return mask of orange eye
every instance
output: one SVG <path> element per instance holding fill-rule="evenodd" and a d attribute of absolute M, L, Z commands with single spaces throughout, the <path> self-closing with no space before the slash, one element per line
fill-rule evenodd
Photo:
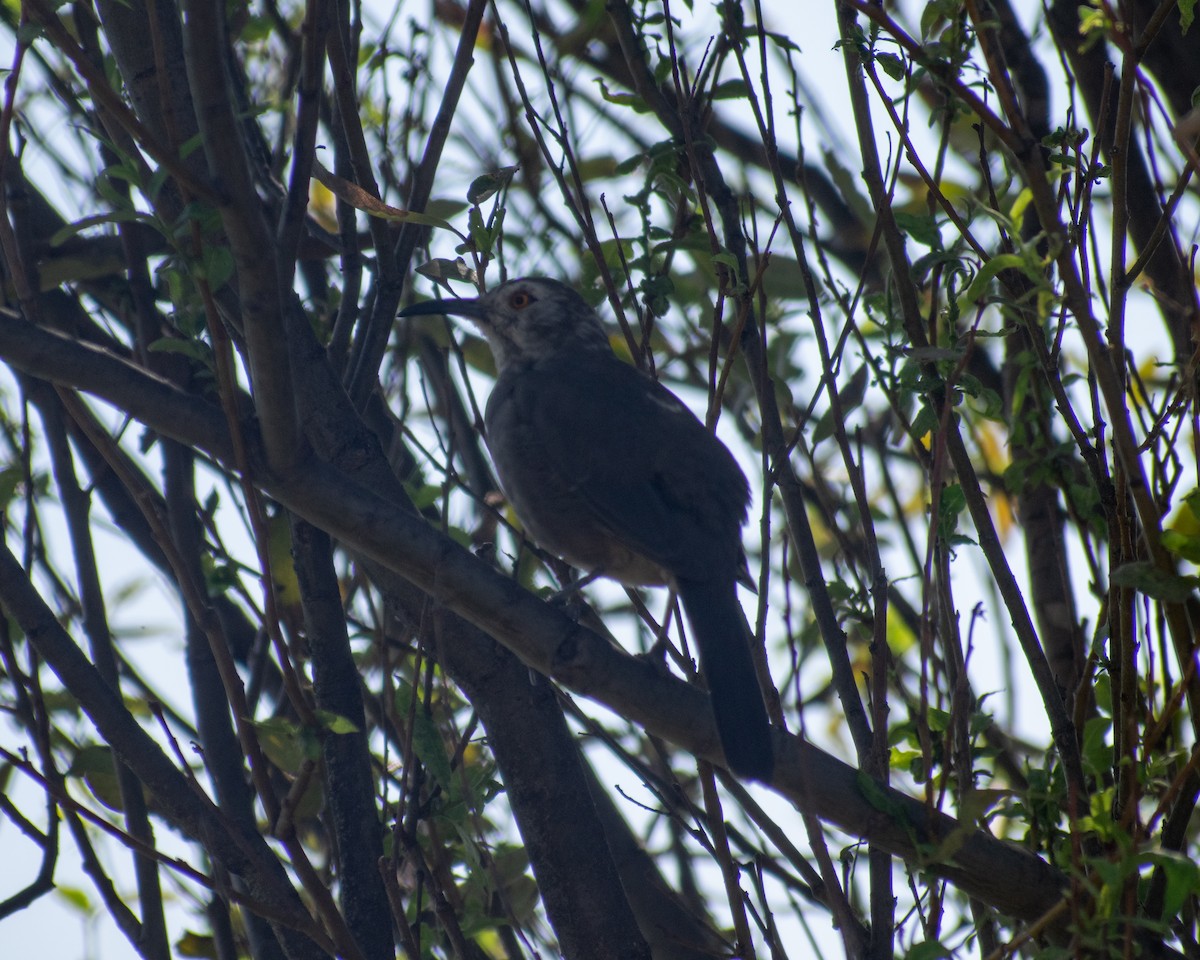
<path fill-rule="evenodd" d="M 514 309 L 520 310 L 529 306 L 535 299 L 526 291 L 520 290 L 513 293 L 509 300 L 510 306 Z"/>

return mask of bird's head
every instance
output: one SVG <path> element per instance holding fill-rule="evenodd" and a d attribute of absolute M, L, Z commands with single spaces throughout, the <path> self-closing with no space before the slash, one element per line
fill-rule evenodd
<path fill-rule="evenodd" d="M 531 362 L 585 350 L 610 350 L 608 338 L 597 314 L 574 289 L 555 279 L 530 277 L 507 281 L 477 298 L 427 301 L 411 306 L 400 312 L 400 316 L 440 314 L 467 317 L 475 323 L 487 340 L 500 370 L 513 363 Z"/>

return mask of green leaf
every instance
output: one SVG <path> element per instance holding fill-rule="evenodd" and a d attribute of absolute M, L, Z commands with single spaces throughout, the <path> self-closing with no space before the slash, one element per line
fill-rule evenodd
<path fill-rule="evenodd" d="M 739 278 L 738 265 L 738 261 L 733 253 L 727 251 L 723 251 L 712 255 L 712 261 L 716 264 L 724 265 L 728 270 L 730 274 L 735 281 Z"/>
<path fill-rule="evenodd" d="M 533 915 L 539 900 L 536 884 L 528 875 L 528 854 L 523 848 L 508 846 L 499 847 L 493 859 L 493 872 L 504 892 L 504 902 L 517 918 L 528 921 Z"/>
<path fill-rule="evenodd" d="M 918 215 L 900 212 L 895 212 L 895 219 L 897 226 L 916 242 L 937 251 L 941 247 L 941 237 L 935 218 L 927 214 Z"/>
<path fill-rule="evenodd" d="M 1185 534 L 1175 530 L 1168 529 L 1163 532 L 1162 539 L 1163 545 L 1172 553 L 1194 564 L 1200 564 L 1200 537 L 1192 535 Z"/>
<path fill-rule="evenodd" d="M 436 725 L 419 705 L 414 717 L 413 746 L 418 757 L 439 784 L 448 791 L 456 794 L 450 763 L 439 731 Z"/>
<path fill-rule="evenodd" d="M 395 208 L 380 210 L 373 208 L 359 208 L 369 215 L 382 219 L 402 223 L 411 223 L 421 226 L 446 230 L 457 234 L 457 232 L 451 224 L 438 217 L 419 212 L 402 210 Z"/>
<path fill-rule="evenodd" d="M 204 245 L 202 252 L 202 258 L 200 269 L 196 271 L 202 278 L 206 280 L 211 290 L 215 291 L 223 287 L 233 274 L 234 270 L 234 262 L 232 253 L 228 247 L 222 244 L 209 243 Z"/>
<path fill-rule="evenodd" d="M 1160 918 L 1164 921 L 1174 920 L 1179 914 L 1185 902 L 1200 890 L 1200 866 L 1177 852 L 1166 850 L 1158 850 L 1151 854 L 1148 861 L 1161 868 L 1166 878 L 1166 882 Z"/>
<path fill-rule="evenodd" d="M 501 168 L 478 177 L 472 182 L 467 191 L 467 201 L 474 206 L 478 206 L 508 186 L 519 167 L 514 165 Z"/>
<path fill-rule="evenodd" d="M 176 952 L 183 957 L 207 958 L 205 960 L 217 960 L 218 954 L 215 941 L 213 937 L 187 930 L 175 943 Z"/>
<path fill-rule="evenodd" d="M 923 402 L 912 422 L 912 431 L 915 437 L 921 438 L 927 435 L 934 435 L 939 428 L 940 424 L 938 416 L 930 404 Z"/>
<path fill-rule="evenodd" d="M 982 297 L 991 281 L 1000 271 L 1007 269 L 1017 269 L 1027 272 L 1027 264 L 1025 258 L 1017 254 L 999 254 L 986 262 L 958 301 L 960 309 L 967 309 Z"/>
<path fill-rule="evenodd" d="M 903 771 L 910 770 L 913 762 L 922 760 L 922 752 L 919 750 L 905 750 L 898 747 L 893 747 L 890 752 L 889 759 L 889 765 L 891 769 Z"/>
<path fill-rule="evenodd" d="M 872 807 L 890 816 L 895 822 L 907 825 L 908 819 L 902 804 L 891 796 L 885 787 L 869 775 L 860 770 L 856 775 L 856 781 L 859 792 Z"/>
<path fill-rule="evenodd" d="M 124 803 L 111 749 L 106 745 L 93 744 L 82 746 L 75 754 L 67 770 L 68 775 L 81 778 L 98 801 L 111 810 L 118 812 L 124 812 Z"/>
<path fill-rule="evenodd" d="M 319 709 L 314 712 L 324 728 L 331 733 L 340 735 L 358 732 L 359 728 L 347 718 L 329 711 Z"/>
<path fill-rule="evenodd" d="M 50 237 L 49 243 L 51 247 L 58 247 L 79 233 L 91 227 L 103 224 L 123 222 L 142 222 L 153 223 L 153 218 L 148 215 L 132 209 L 123 209 L 87 217 L 61 228 Z"/>
<path fill-rule="evenodd" d="M 865 364 L 857 369 L 846 385 L 842 387 L 839 393 L 840 408 L 843 416 L 848 417 L 861 405 L 865 393 L 870 371 Z M 835 421 L 832 407 L 820 417 L 812 435 L 811 442 L 814 446 L 833 434 Z"/>
<path fill-rule="evenodd" d="M 1114 584 L 1136 590 L 1155 599 L 1172 603 L 1180 603 L 1189 599 L 1200 585 L 1200 577 L 1192 576 L 1184 576 L 1157 568 L 1151 561 L 1138 561 L 1125 564 L 1112 572 L 1111 579 Z"/>
<path fill-rule="evenodd" d="M 0 511 L 4 510 L 12 500 L 17 488 L 23 477 L 23 472 L 17 467 L 0 468 Z"/>
<path fill-rule="evenodd" d="M 769 301 L 775 303 L 788 300 L 807 300 L 808 294 L 806 273 L 795 259 L 776 255 L 772 255 L 769 263 L 762 276 L 763 288 Z M 808 275 L 820 291 L 820 279 Z"/>
<path fill-rule="evenodd" d="M 436 504 L 443 497 L 443 490 L 440 486 L 431 484 L 411 485 L 406 484 L 405 489 L 412 501 L 414 508 L 420 511 Z"/>
<path fill-rule="evenodd" d="M 832 409 L 827 409 L 818 420 L 810 438 L 810 443 L 814 448 L 826 439 L 833 435 L 835 418 Z"/>
<path fill-rule="evenodd" d="M 942 362 L 948 362 L 957 363 L 963 355 L 963 351 L 955 348 L 942 347 L 930 345 L 931 346 L 915 347 L 906 352 L 908 356 L 919 363 Z"/>
<path fill-rule="evenodd" d="M 944 733 L 949 729 L 950 723 L 950 714 L 946 711 L 932 707 L 926 709 L 926 717 L 930 730 L 935 733 Z"/>
<path fill-rule="evenodd" d="M 715 86 L 711 94 L 711 100 L 748 99 L 752 90 L 743 79 L 737 78 L 720 83 Z"/>
<path fill-rule="evenodd" d="M 474 270 L 470 268 L 461 256 L 454 259 L 444 258 L 435 258 L 420 265 L 416 269 L 417 273 L 430 279 L 447 289 L 449 280 L 464 280 L 474 284 L 478 281 Z"/>
<path fill-rule="evenodd" d="M 480 209 L 477 205 L 471 208 L 468 214 L 468 231 L 474 250 L 486 257 L 490 255 L 496 233 L 488 229 Z M 459 247 L 459 252 L 463 252 L 463 248 Z"/>
<path fill-rule="evenodd" d="M 1194 21 L 1196 4 L 1197 0 L 1179 0 L 1178 4 L 1181 32 L 1185 35 Z"/>
<path fill-rule="evenodd" d="M 802 48 L 790 38 L 783 34 L 772 32 L 765 32 L 765 36 L 778 46 L 782 50 L 798 54 L 802 54 Z"/>
<path fill-rule="evenodd" d="M 628 107 L 639 113 L 649 113 L 650 109 L 641 97 L 631 93 L 615 93 L 610 91 L 604 80 L 598 77 L 594 81 L 600 86 L 602 98 L 607 102 L 620 106 Z"/>
<path fill-rule="evenodd" d="M 892 53 L 878 53 L 875 58 L 876 62 L 891 79 L 898 81 L 903 80 L 906 74 L 906 68 L 903 59 L 897 55 Z"/>
<path fill-rule="evenodd" d="M 79 888 L 56 883 L 54 887 L 55 892 L 66 904 L 81 913 L 90 914 L 94 911 L 87 893 Z"/>
<path fill-rule="evenodd" d="M 312 731 L 284 717 L 275 717 L 251 722 L 257 732 L 259 743 L 265 755 L 281 770 L 290 774 L 298 774 L 305 760 L 317 760 L 320 755 L 320 744 Z"/>
<path fill-rule="evenodd" d="M 586 183 L 598 180 L 607 180 L 615 174 L 618 164 L 613 156 L 607 154 L 579 160 L 577 167 L 577 172 L 581 180 Z"/>
<path fill-rule="evenodd" d="M 447 221 L 459 215 L 468 205 L 461 200 L 452 198 L 435 198 L 426 203 L 424 210 L 425 214 Z"/>
<path fill-rule="evenodd" d="M 1109 740 L 1109 732 L 1112 726 L 1111 718 L 1101 716 L 1088 719 L 1085 724 L 1081 754 L 1086 772 L 1100 778 L 1111 773 L 1114 759 L 1113 747 Z"/>
<path fill-rule="evenodd" d="M 960 484 L 949 484 L 942 490 L 939 505 L 938 530 L 939 536 L 946 540 L 950 540 L 957 532 L 958 519 L 966 504 L 965 494 Z"/>
<path fill-rule="evenodd" d="M 941 960 L 953 956 L 953 951 L 938 941 L 926 941 L 913 946 L 906 955 L 906 960 Z"/>
<path fill-rule="evenodd" d="M 197 133 L 183 142 L 180 148 L 180 159 L 186 159 L 202 147 L 204 142 L 203 137 L 201 133 Z"/>
<path fill-rule="evenodd" d="M 615 175 L 620 176 L 624 176 L 630 174 L 647 159 L 646 153 L 637 153 L 618 163 L 614 170 Z"/>
<path fill-rule="evenodd" d="M 1111 676 L 1106 672 L 1100 672 L 1096 677 L 1094 688 L 1094 696 L 1097 707 L 1106 714 L 1111 716 L 1112 710 L 1112 685 Z M 1103 647 L 1103 638 L 1099 637 L 1091 653 L 1099 657 Z"/>
<path fill-rule="evenodd" d="M 211 346 L 205 342 L 200 340 L 177 338 L 161 338 L 149 344 L 149 350 L 153 352 L 174 353 L 185 355 L 211 368 L 214 366 L 214 361 Z"/>

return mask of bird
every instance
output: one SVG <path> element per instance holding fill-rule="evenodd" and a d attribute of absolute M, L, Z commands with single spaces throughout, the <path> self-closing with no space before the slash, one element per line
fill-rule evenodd
<path fill-rule="evenodd" d="M 750 500 L 748 481 L 728 449 L 669 388 L 614 354 L 601 318 L 573 287 L 552 278 L 528 277 L 503 282 L 476 298 L 430 300 L 405 308 L 400 316 L 440 314 L 467 318 L 479 328 L 494 355 L 498 375 L 484 408 L 485 439 L 504 495 L 534 542 L 577 568 L 634 587 L 667 586 L 679 597 L 690 625 L 728 768 L 740 777 L 769 782 L 774 770 L 770 726 L 750 647 L 751 633 L 737 594 L 738 581 L 752 585 L 740 536 Z"/>

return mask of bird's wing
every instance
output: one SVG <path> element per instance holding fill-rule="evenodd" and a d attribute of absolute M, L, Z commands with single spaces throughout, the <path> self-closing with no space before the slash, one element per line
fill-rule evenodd
<path fill-rule="evenodd" d="M 708 578 L 740 563 L 740 532 L 749 499 L 746 480 L 730 453 L 670 391 L 616 357 L 591 356 L 523 375 L 537 377 L 526 385 L 536 399 L 530 411 L 531 426 L 540 439 L 548 467 L 558 473 L 616 538 L 677 576 Z"/>

